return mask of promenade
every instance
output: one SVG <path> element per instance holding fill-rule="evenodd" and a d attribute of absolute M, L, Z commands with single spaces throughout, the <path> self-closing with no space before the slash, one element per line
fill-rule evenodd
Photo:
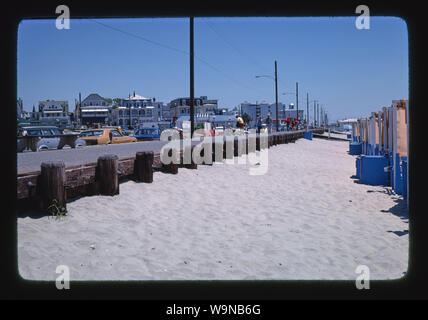
<path fill-rule="evenodd" d="M 22 174 L 26 172 L 36 171 L 40 170 L 40 166 L 42 162 L 51 161 L 63 161 L 66 167 L 68 166 L 96 162 L 98 157 L 105 154 L 114 154 L 121 158 L 132 157 L 139 151 L 152 151 L 157 154 L 167 142 L 161 141 L 143 141 L 133 143 L 119 144 L 99 145 L 73 149 L 52 150 L 35 152 L 27 152 L 17 153 L 17 173 Z M 285 132 L 285 134 L 293 134 L 305 131 L 300 129 L 299 131 L 293 131 Z M 193 144 L 197 144 L 199 142 L 193 142 Z"/>

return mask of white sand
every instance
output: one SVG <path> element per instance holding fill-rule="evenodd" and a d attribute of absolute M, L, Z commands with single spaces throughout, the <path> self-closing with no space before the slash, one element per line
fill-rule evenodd
<path fill-rule="evenodd" d="M 18 244 L 19 272 L 24 279 L 53 280 L 58 276 L 55 272 L 57 265 L 69 265 L 71 280 L 99 280 L 262 279 L 356 279 L 355 269 L 361 264 L 368 265 L 372 279 L 400 278 L 408 267 L 408 233 L 403 231 L 408 229 L 407 211 L 400 195 L 389 194 L 390 188 L 369 186 L 355 183 L 351 178 L 355 173 L 355 157 L 347 154 L 348 142 L 315 139 L 311 141 L 300 139 L 294 144 L 280 145 L 269 149 L 269 171 L 263 176 L 249 176 L 247 165 L 215 164 L 211 166 L 198 166 L 198 170 L 179 169 L 178 176 L 155 172 L 153 184 L 127 182 L 120 184 L 120 195 L 112 197 L 98 196 L 81 198 L 68 204 L 69 216 L 58 220 L 46 217 L 36 219 L 28 217 L 18 219 Z"/>

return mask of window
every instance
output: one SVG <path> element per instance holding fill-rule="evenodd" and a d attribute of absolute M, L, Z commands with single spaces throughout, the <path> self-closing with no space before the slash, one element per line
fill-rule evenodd
<path fill-rule="evenodd" d="M 52 133 L 50 129 L 41 129 L 42 135 L 44 136 L 48 136 L 52 135 Z"/>
<path fill-rule="evenodd" d="M 121 137 L 122 135 L 116 130 L 111 130 L 110 133 L 112 137 Z"/>
<path fill-rule="evenodd" d="M 27 130 L 27 135 L 33 136 L 36 135 L 41 135 L 41 133 L 40 129 L 31 129 Z"/>

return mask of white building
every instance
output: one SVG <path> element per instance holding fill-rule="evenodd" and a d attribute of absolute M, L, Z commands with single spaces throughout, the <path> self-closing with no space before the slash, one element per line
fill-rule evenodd
<path fill-rule="evenodd" d="M 79 114 L 81 122 L 81 124 L 88 125 L 96 123 L 103 124 L 107 124 L 109 121 L 111 106 L 106 99 L 102 98 L 99 94 L 93 93 L 95 94 L 91 94 L 82 101 Z"/>
<path fill-rule="evenodd" d="M 195 115 L 199 115 L 218 114 L 218 100 L 208 99 L 207 100 L 207 96 L 202 96 L 198 98 L 194 98 L 194 105 Z M 178 117 L 186 115 L 190 115 L 190 97 L 185 97 L 183 98 L 177 98 L 173 100 L 169 103 L 170 115 L 171 118 Z"/>
<path fill-rule="evenodd" d="M 138 95 L 134 93 L 134 94 L 126 99 L 122 99 L 122 105 L 116 108 L 112 109 L 112 121 L 114 125 L 120 126 L 124 128 L 135 127 L 146 122 L 158 122 L 164 120 L 163 107 L 163 102 L 158 102 L 153 98 L 148 98 Z"/>
<path fill-rule="evenodd" d="M 39 101 L 38 112 L 33 113 L 34 120 L 38 123 L 42 125 L 49 125 L 66 126 L 70 124 L 70 117 L 68 111 L 68 101 L 45 100 L 47 101 Z"/>

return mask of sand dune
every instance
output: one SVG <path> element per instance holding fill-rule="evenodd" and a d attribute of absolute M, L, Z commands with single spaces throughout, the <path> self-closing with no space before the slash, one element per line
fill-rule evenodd
<path fill-rule="evenodd" d="M 125 182 L 120 185 L 120 195 L 112 197 L 98 196 L 81 198 L 68 204 L 69 216 L 58 220 L 46 217 L 36 218 L 30 217 L 18 218 L 18 254 L 19 272 L 23 278 L 37 280 L 55 280 L 57 265 L 69 265 L 71 280 L 166 280 L 233 279 L 237 280 L 256 279 L 356 279 L 355 268 L 361 264 L 368 265 L 372 279 L 400 278 L 407 269 L 408 259 L 408 227 L 407 210 L 401 196 L 390 194 L 390 188 L 358 184 L 351 178 L 355 173 L 355 157 L 347 154 L 348 142 L 315 139 L 311 141 L 300 139 L 294 144 L 280 145 L 269 149 L 269 168 L 267 174 L 260 176 L 249 175 L 249 165 L 232 165 L 216 163 L 212 166 L 198 166 L 198 170 L 180 169 L 178 176 L 155 172 L 153 184 Z"/>

